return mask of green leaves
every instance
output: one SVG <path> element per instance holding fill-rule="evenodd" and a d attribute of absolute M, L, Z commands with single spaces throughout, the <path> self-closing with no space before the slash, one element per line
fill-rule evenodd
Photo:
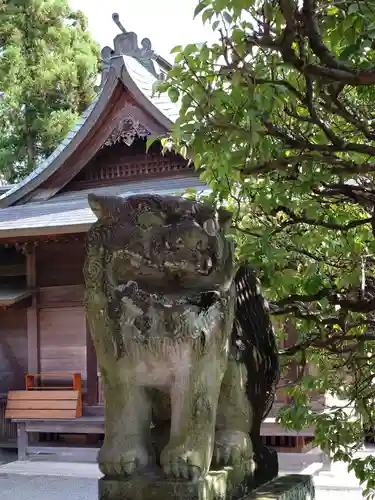
<path fill-rule="evenodd" d="M 147 138 L 146 145 L 146 152 L 148 152 L 152 145 L 156 142 L 158 138 L 154 136 L 151 136 Z"/>
<path fill-rule="evenodd" d="M 249 261 L 259 274 L 264 289 L 271 302 L 279 337 L 285 337 L 286 323 L 294 328 L 294 345 L 286 345 L 282 358 L 285 366 L 298 366 L 300 374 L 287 391 L 296 404 L 287 406 L 280 415 L 283 424 L 298 429 L 311 425 L 316 426 L 316 442 L 332 452 L 334 459 L 353 460 L 353 444 L 364 438 L 360 422 L 353 422 L 353 410 L 375 421 L 375 405 L 368 389 L 374 378 L 375 340 L 375 267 L 371 260 L 375 250 L 372 226 L 369 222 L 374 209 L 375 142 L 373 104 L 375 100 L 375 10 L 370 1 L 329 4 L 318 1 L 313 17 L 305 10 L 289 12 L 297 31 L 291 37 L 279 2 L 244 0 L 206 0 L 199 2 L 196 12 L 215 29 L 222 29 L 225 36 L 218 44 L 182 47 L 164 90 L 176 98 L 178 89 L 182 108 L 173 134 L 177 149 L 186 147 L 213 191 L 212 196 L 216 202 L 226 203 L 235 215 L 233 229 L 237 244 L 237 259 Z M 337 397 L 328 414 L 317 411 L 316 392 Z M 353 461 L 356 472 L 370 482 L 375 480 L 369 465 Z M 364 80 L 349 84 L 352 75 L 361 75 Z"/>
<path fill-rule="evenodd" d="M 25 3 L 12 0 L 3 5 L 1 13 L 6 22 L 1 22 L 0 44 L 3 50 L 0 60 L 0 88 L 4 93 L 1 100 L 0 115 L 1 130 L 8 140 L 0 155 L 0 169 L 10 181 L 14 181 L 26 175 L 45 157 L 49 154 L 64 137 L 93 99 L 99 64 L 99 47 L 86 30 L 87 23 L 83 14 L 73 12 L 65 0 L 31 0 Z"/>
<path fill-rule="evenodd" d="M 371 3 L 364 0 L 347 4 L 346 8 L 334 8 L 332 7 L 327 10 L 328 16 L 322 20 L 322 25 L 327 31 L 327 45 L 339 55 L 340 60 L 350 65 L 354 65 L 358 68 L 371 68 L 371 61 L 373 64 L 375 54 L 372 42 L 373 38 L 373 26 L 374 7 Z"/>
<path fill-rule="evenodd" d="M 194 11 L 194 17 L 198 16 L 210 3 L 210 1 L 208 0 L 200 0 Z"/>
<path fill-rule="evenodd" d="M 170 87 L 168 90 L 168 96 L 172 102 L 176 103 L 178 101 L 179 97 L 179 93 L 178 89 L 174 88 L 175 87 Z"/>

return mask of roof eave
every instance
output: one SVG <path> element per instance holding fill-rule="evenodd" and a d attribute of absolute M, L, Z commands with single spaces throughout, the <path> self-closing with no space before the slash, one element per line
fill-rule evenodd
<path fill-rule="evenodd" d="M 5 208 L 15 204 L 31 192 L 36 189 L 60 168 L 60 167 L 85 138 L 92 128 L 97 122 L 105 108 L 108 101 L 115 90 L 119 81 L 124 85 L 140 107 L 154 119 L 167 134 L 171 131 L 174 123 L 159 110 L 142 92 L 137 86 L 127 69 L 123 57 L 119 56 L 112 60 L 111 68 L 109 72 L 101 93 L 92 104 L 89 112 L 73 137 L 69 138 L 73 130 L 68 135 L 49 157 L 45 160 L 46 164 L 35 176 L 35 171 L 23 180 L 18 183 L 2 194 L 0 192 L 0 208 Z"/>
<path fill-rule="evenodd" d="M 34 292 L 33 291 L 26 288 L 23 290 L 12 290 L 10 287 L 10 294 L 9 292 L 4 294 L 2 290 L 0 290 L 0 307 L 9 307 L 27 298 L 31 297 Z"/>
<path fill-rule="evenodd" d="M 84 223 L 82 224 L 72 224 L 60 226 L 37 227 L 14 229 L 7 230 L 5 229 L 0 231 L 0 241 L 9 239 L 10 238 L 24 238 L 50 236 L 60 236 L 65 234 L 84 233 L 88 231 L 92 225 L 92 223 Z"/>

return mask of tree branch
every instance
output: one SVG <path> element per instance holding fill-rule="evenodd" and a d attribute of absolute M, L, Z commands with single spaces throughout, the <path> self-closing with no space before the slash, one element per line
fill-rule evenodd
<path fill-rule="evenodd" d="M 355 72 L 339 62 L 335 56 L 324 43 L 320 32 L 317 20 L 317 15 L 316 0 L 304 0 L 302 12 L 304 17 L 306 31 L 309 41 L 311 49 L 321 62 L 323 64 L 331 68 L 339 69 L 348 73 L 355 74 Z"/>
<path fill-rule="evenodd" d="M 300 15 L 296 2 L 293 0 L 279 0 L 279 6 L 285 20 L 286 26 L 281 37 L 275 40 L 268 34 L 256 34 L 247 37 L 248 48 L 250 53 L 253 46 L 269 49 L 280 52 L 285 62 L 289 64 L 302 74 L 311 76 L 315 78 L 319 78 L 327 83 L 331 83 L 335 82 L 355 86 L 365 86 L 375 84 L 375 70 L 362 70 L 354 71 L 346 66 L 338 62 L 334 56 L 322 42 L 319 30 L 316 21 L 314 3 L 310 4 L 307 0 L 304 5 L 304 16 Z M 322 64 L 307 63 L 299 57 L 298 57 L 293 47 L 298 32 L 302 31 L 305 29 L 313 51 L 317 56 Z"/>
<path fill-rule="evenodd" d="M 318 115 L 313 101 L 314 95 L 313 89 L 314 83 L 310 76 L 306 75 L 305 77 L 306 81 L 306 87 L 307 107 L 309 111 L 311 117 L 314 123 L 323 131 L 326 136 L 333 144 L 339 148 L 342 148 L 344 144 L 341 138 L 337 137 L 330 128 L 327 127 L 320 119 Z"/>
<path fill-rule="evenodd" d="M 286 207 L 280 206 L 275 208 L 273 212 L 275 214 L 280 211 L 284 212 L 286 214 L 290 217 L 292 223 L 300 223 L 309 225 L 316 226 L 324 227 L 328 229 L 336 230 L 345 232 L 349 230 L 365 224 L 372 224 L 372 217 L 364 218 L 366 219 L 353 220 L 345 224 L 339 224 L 322 220 L 309 218 L 302 215 L 302 216 L 297 215 L 288 208 Z M 284 225 L 288 223 L 287 221 Z"/>
<path fill-rule="evenodd" d="M 314 151 L 335 153 L 340 152 L 347 152 L 351 151 L 375 157 L 375 147 L 366 144 L 354 143 L 345 143 L 340 146 L 337 146 L 329 144 L 318 144 L 312 143 L 300 137 L 294 138 L 289 135 L 285 132 L 281 130 L 269 121 L 267 117 L 264 117 L 263 123 L 270 135 L 279 138 L 286 144 L 297 149 Z"/>
<path fill-rule="evenodd" d="M 323 94 L 325 99 L 329 101 L 327 102 L 332 105 L 331 108 L 331 112 L 340 116 L 360 131 L 367 139 L 371 141 L 375 141 L 375 133 L 372 133 L 366 126 L 360 118 L 358 118 L 348 111 L 344 105 L 338 98 L 335 94 L 333 89 L 329 89 L 329 94 L 325 93 Z"/>
<path fill-rule="evenodd" d="M 355 168 L 358 168 L 358 171 L 363 172 L 371 171 L 375 169 L 375 163 L 359 165 L 355 163 L 343 160 L 332 154 L 321 154 L 307 153 L 293 156 L 285 156 L 270 160 L 259 165 L 251 166 L 245 166 L 245 168 L 241 169 L 241 175 L 245 176 L 250 175 L 270 172 L 293 166 L 304 161 L 312 161 L 324 164 L 335 165 L 340 168 L 332 171 L 337 173 L 339 172 L 343 173 L 347 171 L 351 172 L 355 172 Z"/>
<path fill-rule="evenodd" d="M 280 300 L 275 303 L 279 307 L 283 307 L 286 305 L 292 304 L 296 302 L 315 302 L 328 297 L 332 296 L 336 291 L 336 289 L 331 287 L 332 288 L 324 288 L 315 294 L 307 295 L 302 295 L 294 294 L 284 298 Z"/>

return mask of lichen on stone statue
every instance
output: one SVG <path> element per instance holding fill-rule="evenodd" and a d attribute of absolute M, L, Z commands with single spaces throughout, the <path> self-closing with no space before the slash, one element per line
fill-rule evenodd
<path fill-rule="evenodd" d="M 231 214 L 223 209 L 217 210 L 204 204 L 173 196 L 139 195 L 126 198 L 89 195 L 89 203 L 97 218 L 87 236 L 84 274 L 86 283 L 85 304 L 89 326 L 95 346 L 104 386 L 105 408 L 105 438 L 98 460 L 101 471 L 108 477 L 129 477 L 150 469 L 157 470 L 170 480 L 193 481 L 224 465 L 238 466 L 251 472 L 255 468 L 255 485 L 277 476 L 277 456 L 261 444 L 260 425 L 271 406 L 278 377 L 277 353 L 274 336 L 267 309 L 254 276 L 247 266 L 235 267 L 232 243 L 227 233 L 231 223 Z"/>

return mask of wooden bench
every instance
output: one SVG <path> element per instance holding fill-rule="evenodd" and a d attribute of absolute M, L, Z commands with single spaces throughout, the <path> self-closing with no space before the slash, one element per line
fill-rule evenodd
<path fill-rule="evenodd" d="M 8 400 L 5 414 L 5 418 L 14 419 L 75 419 L 82 416 L 82 404 L 81 393 L 78 391 L 65 390 L 55 391 L 40 390 L 36 391 L 10 391 L 8 394 Z"/>
<path fill-rule="evenodd" d="M 14 419 L 13 422 L 17 424 L 18 448 L 18 460 L 27 460 L 30 455 L 37 454 L 55 454 L 67 458 L 78 458 L 95 459 L 97 453 L 99 448 L 64 447 L 56 445 L 43 445 L 29 446 L 28 434 L 32 433 L 73 434 L 104 434 L 104 416 L 85 416 L 73 420 L 33 419 Z M 282 429 L 279 425 L 275 423 L 275 419 L 269 418 L 263 423 L 261 434 L 264 436 L 270 433 L 276 435 L 284 433 L 290 436 L 300 435 L 307 436 L 313 435 L 313 430 L 306 429 L 300 433 L 294 431 Z"/>
<path fill-rule="evenodd" d="M 49 373 L 26 374 L 25 379 L 26 389 L 27 391 L 38 390 L 69 390 L 78 391 L 82 392 L 82 378 L 80 373 L 53 372 Z M 45 384 L 47 378 L 60 379 L 71 379 L 71 384 L 64 383 L 64 385 L 58 385 L 54 386 L 46 385 Z"/>
<path fill-rule="evenodd" d="M 55 454 L 67 458 L 95 459 L 99 448 L 93 448 L 67 447 L 38 445 L 32 446 L 29 445 L 28 433 L 52 433 L 61 434 L 65 433 L 72 434 L 104 434 L 104 417 L 100 416 L 96 417 L 92 416 L 87 417 L 83 416 L 74 420 L 55 420 L 51 419 L 47 420 L 31 419 L 13 419 L 12 421 L 17 424 L 17 434 L 18 460 L 23 461 L 27 460 L 31 454 Z"/>
<path fill-rule="evenodd" d="M 74 419 L 82 416 L 82 384 L 81 375 L 76 373 L 72 374 L 68 373 L 48 373 L 44 374 L 26 374 L 26 391 L 10 391 L 8 394 L 8 399 L 5 418 L 16 419 Z M 72 378 L 72 386 L 43 386 L 43 380 L 44 377 L 53 378 Z"/>
<path fill-rule="evenodd" d="M 26 374 L 26 390 L 22 391 L 9 391 L 5 415 L 5 419 L 10 419 L 17 424 L 17 436 L 19 451 L 19 456 L 25 457 L 26 449 L 28 445 L 28 438 L 25 423 L 30 421 L 37 420 L 41 422 L 62 420 L 67 421 L 71 419 L 73 421 L 82 417 L 82 384 L 81 375 L 76 373 L 46 373 L 42 374 Z M 61 379 L 71 378 L 71 385 L 45 385 L 46 378 Z M 46 429 L 38 432 L 48 432 Z"/>

